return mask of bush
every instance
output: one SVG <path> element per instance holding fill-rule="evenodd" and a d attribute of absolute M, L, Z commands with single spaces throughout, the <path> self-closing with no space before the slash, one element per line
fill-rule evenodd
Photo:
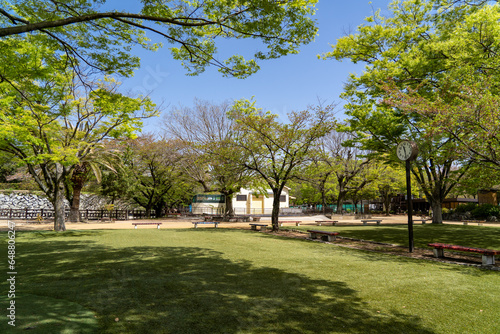
<path fill-rule="evenodd" d="M 466 204 L 462 204 L 458 205 L 455 209 L 455 213 L 463 213 L 470 212 L 477 208 L 478 207 L 476 203 L 470 203 Z"/>
<path fill-rule="evenodd" d="M 486 218 L 490 216 L 500 217 L 500 207 L 490 204 L 482 204 L 473 209 L 471 212 L 472 217 L 477 218 Z"/>
<path fill-rule="evenodd" d="M 442 214 L 444 215 L 445 214 L 449 214 L 450 213 L 450 209 L 446 208 L 442 208 Z"/>

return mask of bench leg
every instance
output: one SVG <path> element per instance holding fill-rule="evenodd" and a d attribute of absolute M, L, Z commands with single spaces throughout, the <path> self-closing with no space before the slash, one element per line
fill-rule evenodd
<path fill-rule="evenodd" d="M 485 265 L 494 265 L 495 263 L 495 256 L 493 255 L 482 255 L 482 264 Z"/>
<path fill-rule="evenodd" d="M 197 228 L 197 224 L 195 222 L 194 227 L 195 228 Z"/>
<path fill-rule="evenodd" d="M 218 223 L 217 223 L 214 224 L 216 229 L 218 227 Z"/>
<path fill-rule="evenodd" d="M 157 227 L 157 229 L 160 229 L 160 224 L 158 224 Z"/>
<path fill-rule="evenodd" d="M 300 226 L 300 223 L 298 222 L 297 221 L 296 226 Z"/>
<path fill-rule="evenodd" d="M 336 240 L 336 236 L 332 235 L 328 235 L 327 238 L 328 236 L 328 241 L 331 242 Z"/>
<path fill-rule="evenodd" d="M 134 228 L 137 229 L 137 225 L 134 225 Z"/>
<path fill-rule="evenodd" d="M 251 225 L 251 230 L 257 230 L 257 227 L 255 225 Z"/>
<path fill-rule="evenodd" d="M 440 258 L 444 257 L 444 249 L 440 249 L 434 248 L 433 251 L 434 251 L 434 255 L 435 257 Z"/>
<path fill-rule="evenodd" d="M 267 226 L 262 226 L 260 229 L 261 232 L 266 232 L 267 230 Z"/>
<path fill-rule="evenodd" d="M 380 225 L 381 223 L 382 222 L 378 221 L 377 220 L 376 225 Z"/>
<path fill-rule="evenodd" d="M 363 225 L 367 225 L 367 222 L 363 222 Z"/>
<path fill-rule="evenodd" d="M 337 224 L 337 222 L 333 222 L 332 225 L 332 226 L 336 226 Z"/>
<path fill-rule="evenodd" d="M 316 233 L 309 233 L 310 238 L 312 239 L 316 239 L 317 237 Z"/>
<path fill-rule="evenodd" d="M 463 225 L 468 225 L 468 222 L 463 222 Z"/>

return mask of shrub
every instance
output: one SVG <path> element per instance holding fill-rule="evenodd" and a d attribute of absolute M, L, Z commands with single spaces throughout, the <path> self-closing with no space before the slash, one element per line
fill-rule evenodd
<path fill-rule="evenodd" d="M 476 208 L 471 211 L 471 215 L 475 218 L 486 218 L 490 216 L 500 217 L 500 207 L 490 204 L 483 204 L 476 207 Z"/>
<path fill-rule="evenodd" d="M 446 208 L 442 208 L 442 214 L 444 215 L 445 214 L 449 214 L 450 213 L 450 209 Z"/>
<path fill-rule="evenodd" d="M 477 208 L 478 207 L 476 203 L 470 203 L 466 204 L 461 204 L 456 207 L 455 212 L 456 213 L 461 213 L 470 212 Z"/>

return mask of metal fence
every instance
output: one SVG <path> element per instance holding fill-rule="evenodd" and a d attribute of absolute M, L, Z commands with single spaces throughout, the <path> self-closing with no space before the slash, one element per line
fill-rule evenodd
<path fill-rule="evenodd" d="M 101 220 L 105 219 L 124 220 L 142 219 L 147 218 L 146 210 L 80 210 L 80 216 L 81 220 Z M 33 220 L 54 219 L 54 209 L 0 209 L 0 219 L 7 220 L 5 219 L 14 220 L 18 219 L 27 220 Z M 160 215 L 157 215 L 155 210 L 151 210 L 150 218 L 162 217 L 168 215 L 168 211 L 163 210 Z M 182 213 L 186 210 L 176 209 L 175 212 Z M 66 217 L 69 217 L 69 210 L 65 210 Z"/>

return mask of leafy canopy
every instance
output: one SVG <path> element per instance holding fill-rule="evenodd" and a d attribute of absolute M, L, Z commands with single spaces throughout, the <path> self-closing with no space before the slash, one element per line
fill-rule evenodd
<path fill-rule="evenodd" d="M 211 0 L 199 1 L 177 0 L 162 1 L 156 0 L 143 0 L 139 11 L 131 13 L 107 8 L 113 7 L 113 3 L 109 3 L 104 0 L 53 0 L 45 1 L 23 0 L 1 1 L 0 2 L 0 58 L 2 62 L 11 59 L 19 72 L 19 58 L 14 53 L 13 44 L 29 35 L 36 39 L 38 44 L 57 50 L 66 57 L 69 65 L 80 71 L 89 69 L 106 74 L 117 73 L 128 77 L 139 64 L 139 58 L 130 54 L 132 47 L 138 45 L 151 50 L 157 50 L 164 43 L 151 41 L 153 35 L 170 46 L 173 58 L 179 60 L 191 75 L 200 74 L 209 65 L 216 65 L 223 74 L 243 78 L 258 70 L 257 60 L 277 58 L 290 53 L 297 53 L 300 45 L 309 43 L 314 39 L 317 29 L 311 17 L 315 12 L 316 0 L 294 0 L 284 1 L 262 0 L 247 1 L 239 0 Z M 246 39 L 259 39 L 267 51 L 257 50 L 251 59 L 246 60 L 238 53 L 224 60 L 217 60 L 216 39 Z M 0 78 L 10 78 L 3 68 Z"/>

